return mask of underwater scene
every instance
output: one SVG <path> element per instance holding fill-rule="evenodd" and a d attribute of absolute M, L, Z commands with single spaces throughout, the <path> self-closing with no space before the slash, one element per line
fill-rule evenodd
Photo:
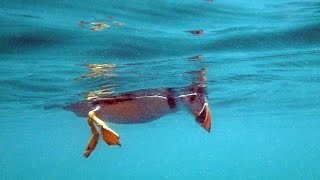
<path fill-rule="evenodd" d="M 86 0 L 82 1 L 50 0 L 1 0 L 0 5 L 0 170 L 0 179 L 198 179 L 320 179 L 320 2 L 316 0 L 305 1 L 289 0 L 272 1 L 216 0 L 164 0 L 160 1 L 140 0 Z"/>

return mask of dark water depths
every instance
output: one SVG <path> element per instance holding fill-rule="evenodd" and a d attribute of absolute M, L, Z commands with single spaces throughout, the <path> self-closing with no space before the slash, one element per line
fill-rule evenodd
<path fill-rule="evenodd" d="M 229 178 L 254 179 L 260 178 L 295 179 L 317 179 L 320 175 L 319 165 L 320 159 L 320 95 L 320 3 L 316 1 L 213 1 L 190 0 L 186 1 L 77 1 L 11 1 L 5 0 L 0 2 L 0 125 L 0 176 L 5 179 L 89 179 L 93 178 L 122 179 L 197 179 Z M 209 135 L 194 122 L 194 118 L 183 110 L 150 123 L 130 125 L 110 124 L 121 135 L 122 147 L 107 147 L 102 141 L 89 159 L 83 159 L 82 154 L 90 134 L 85 120 L 59 108 L 65 103 L 83 99 L 87 92 L 102 89 L 109 89 L 115 93 L 139 89 L 163 87 L 179 87 L 188 85 L 194 80 L 196 71 L 206 68 L 206 82 L 211 110 L 213 114 L 213 130 Z M 95 77 L 80 77 L 91 71 L 85 66 L 89 64 L 108 64 L 112 66 L 102 75 Z M 203 30 L 203 34 L 191 34 L 192 30 Z"/>

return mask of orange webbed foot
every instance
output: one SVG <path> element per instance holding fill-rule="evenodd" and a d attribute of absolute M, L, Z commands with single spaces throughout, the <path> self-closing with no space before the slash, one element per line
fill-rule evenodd
<path fill-rule="evenodd" d="M 97 114 L 93 111 L 90 111 L 88 114 L 89 118 L 91 118 L 101 129 L 101 134 L 103 138 L 104 141 L 109 145 L 117 145 L 121 146 L 120 142 L 119 138 L 120 139 L 119 135 L 113 130 L 106 125 L 105 122 L 104 122 L 95 115 Z"/>
<path fill-rule="evenodd" d="M 108 129 L 106 128 L 101 127 L 101 132 L 103 140 L 109 145 L 117 145 L 121 146 L 120 142 L 120 138 L 118 134 L 111 129 L 109 127 Z"/>
<path fill-rule="evenodd" d="M 98 142 L 99 136 L 98 132 L 97 134 L 96 132 L 95 135 L 94 133 L 88 143 L 87 147 L 84 152 L 84 154 L 83 154 L 85 158 L 89 157 L 91 153 L 92 153 L 96 146 Z"/>
<path fill-rule="evenodd" d="M 87 121 L 89 126 L 91 130 L 92 135 L 88 143 L 83 155 L 84 155 L 85 158 L 89 157 L 91 153 L 92 153 L 95 148 L 97 144 L 99 139 L 99 135 L 98 131 L 95 126 L 92 118 L 89 117 Z"/>

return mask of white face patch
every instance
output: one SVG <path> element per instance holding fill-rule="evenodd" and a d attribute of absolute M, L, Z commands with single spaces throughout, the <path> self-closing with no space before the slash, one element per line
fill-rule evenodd
<path fill-rule="evenodd" d="M 200 115 L 201 115 L 205 108 L 206 107 L 208 106 L 208 103 L 204 103 L 204 104 L 199 114 Z"/>

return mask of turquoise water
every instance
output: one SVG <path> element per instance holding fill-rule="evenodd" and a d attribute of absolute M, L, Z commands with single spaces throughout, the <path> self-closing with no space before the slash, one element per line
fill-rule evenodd
<path fill-rule="evenodd" d="M 0 173 L 1 179 L 190 179 L 320 179 L 320 95 L 320 1 L 218 1 L 193 0 L 139 1 L 39 1 L 5 0 L 0 2 L 0 124 Z M 183 111 L 168 115 L 150 123 L 129 125 L 108 124 L 121 135 L 122 147 L 109 147 L 101 141 L 89 159 L 83 158 L 82 154 L 90 135 L 86 120 L 60 108 L 66 103 L 84 99 L 85 93 L 107 87 L 116 93 L 139 89 L 163 87 L 179 87 L 189 85 L 194 77 L 194 70 L 206 69 L 206 83 L 213 120 L 212 130 L 209 134 L 196 124 L 193 116 Z M 95 64 L 114 64 L 105 76 L 78 78 L 90 71 L 84 65 Z M 100 30 L 93 30 L 92 22 L 102 22 L 110 26 Z M 196 35 L 187 31 L 203 29 L 204 34 Z M 203 58 L 189 59 L 198 55 Z"/>

